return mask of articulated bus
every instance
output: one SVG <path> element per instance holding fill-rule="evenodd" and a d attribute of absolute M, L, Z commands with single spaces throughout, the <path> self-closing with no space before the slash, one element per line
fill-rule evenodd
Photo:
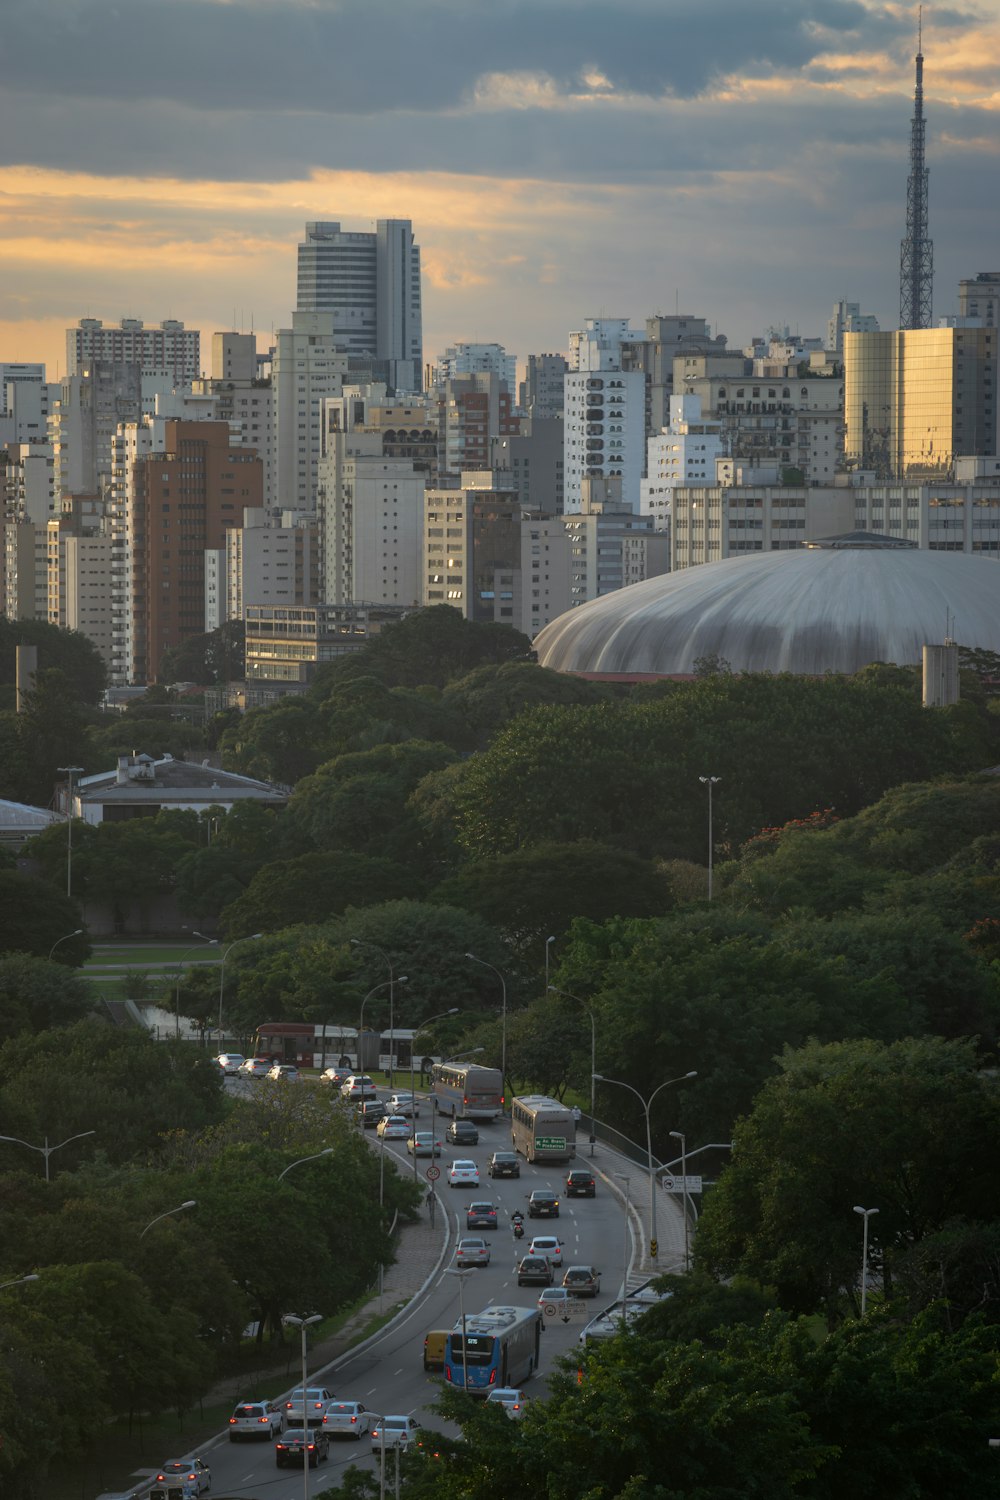
<path fill-rule="evenodd" d="M 511 1113 L 513 1147 L 529 1162 L 541 1161 L 566 1162 L 576 1155 L 575 1120 L 572 1111 L 566 1106 L 545 1096 L 531 1095 L 513 1099 Z"/>
<path fill-rule="evenodd" d="M 391 1061 L 396 1070 L 413 1067 L 412 1042 L 417 1033 L 413 1029 L 396 1027 L 392 1034 L 367 1029 L 359 1034 L 355 1028 L 334 1022 L 318 1023 L 276 1021 L 261 1023 L 253 1037 L 253 1056 L 269 1056 L 272 1060 L 321 1070 L 329 1065 L 340 1065 L 355 1071 L 367 1069 L 385 1070 Z M 419 1069 L 423 1070 L 424 1058 L 417 1058 Z"/>
<path fill-rule="evenodd" d="M 444 1375 L 447 1382 L 467 1389 L 472 1394 L 486 1396 L 493 1387 L 518 1386 L 538 1368 L 542 1317 L 540 1309 L 489 1305 L 480 1313 L 466 1317 L 464 1338 L 461 1320 L 448 1335 L 445 1352 Z"/>
<path fill-rule="evenodd" d="M 437 1099 L 438 1110 L 455 1118 L 484 1119 L 492 1120 L 501 1113 L 503 1106 L 503 1082 L 500 1070 L 462 1062 L 433 1064 L 431 1078 L 431 1097 Z"/>

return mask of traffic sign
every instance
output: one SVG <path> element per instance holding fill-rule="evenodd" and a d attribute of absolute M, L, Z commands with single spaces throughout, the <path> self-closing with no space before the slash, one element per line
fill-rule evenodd
<path fill-rule="evenodd" d="M 437 1166 L 431 1165 L 426 1170 L 426 1176 L 429 1181 L 433 1182 L 438 1180 L 440 1176 L 440 1170 Z"/>
<path fill-rule="evenodd" d="M 663 1190 L 668 1193 L 680 1195 L 689 1195 L 702 1194 L 702 1177 L 689 1175 L 686 1179 L 680 1176 L 664 1175 L 661 1179 Z"/>
<path fill-rule="evenodd" d="M 566 1137 L 548 1137 L 536 1136 L 535 1147 L 539 1150 L 551 1150 L 562 1151 L 566 1149 Z"/>
<path fill-rule="evenodd" d="M 565 1323 L 582 1320 L 589 1316 L 592 1310 L 583 1299 L 574 1297 L 551 1302 L 547 1301 L 541 1303 L 540 1308 L 544 1319 L 548 1321 L 553 1320 L 561 1320 Z"/>

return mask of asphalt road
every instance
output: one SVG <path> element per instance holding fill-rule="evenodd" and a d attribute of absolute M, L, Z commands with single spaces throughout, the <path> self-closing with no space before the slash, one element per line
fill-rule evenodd
<path fill-rule="evenodd" d="M 498 1229 L 492 1232 L 470 1231 L 486 1238 L 492 1247 L 491 1265 L 477 1269 L 464 1282 L 465 1311 L 468 1316 L 491 1303 L 534 1306 L 541 1288 L 516 1286 L 516 1262 L 526 1251 L 531 1234 L 557 1234 L 564 1242 L 564 1264 L 591 1263 L 603 1271 L 602 1294 L 592 1302 L 594 1314 L 619 1296 L 625 1271 L 626 1243 L 623 1205 L 598 1177 L 596 1199 L 565 1198 L 562 1189 L 566 1169 L 561 1163 L 531 1166 L 522 1161 L 520 1179 L 489 1179 L 485 1167 L 493 1150 L 510 1148 L 509 1121 L 481 1124 L 478 1147 L 448 1146 L 440 1158 L 439 1211 L 449 1215 L 452 1247 L 465 1232 L 465 1207 L 474 1199 L 492 1200 L 498 1207 Z M 344 1355 L 328 1373 L 310 1371 L 310 1383 L 324 1383 L 341 1400 L 357 1400 L 378 1413 L 411 1413 L 431 1430 L 453 1430 L 431 1410 L 444 1378 L 423 1372 L 423 1337 L 430 1329 L 449 1328 L 461 1317 L 459 1279 L 440 1270 L 422 1299 L 362 1353 Z M 332 1442 L 329 1460 L 304 1476 L 299 1468 L 277 1470 L 272 1443 L 232 1444 L 224 1439 L 203 1455 L 211 1465 L 213 1495 L 279 1500 L 301 1500 L 337 1483 L 349 1464 L 370 1467 L 378 1461 L 366 1436 L 359 1441 L 339 1439 Z M 575 1348 L 583 1323 L 547 1322 L 542 1337 L 541 1368 L 526 1389 L 531 1398 L 545 1395 L 545 1378 L 557 1356 Z M 526 1213 L 528 1195 L 536 1188 L 550 1188 L 560 1193 L 560 1218 L 525 1220 L 525 1239 L 514 1241 L 509 1215 L 518 1208 Z M 480 1188 L 448 1189 L 447 1166 L 456 1158 L 476 1160 L 481 1176 Z M 413 1171 L 403 1142 L 391 1142 L 385 1146 L 404 1170 Z M 389 1457 L 387 1491 L 394 1493 L 393 1458 Z M 421 1128 L 431 1128 L 426 1106 L 418 1123 Z M 419 1160 L 421 1176 L 431 1161 Z M 575 1164 L 587 1165 L 585 1154 Z"/>

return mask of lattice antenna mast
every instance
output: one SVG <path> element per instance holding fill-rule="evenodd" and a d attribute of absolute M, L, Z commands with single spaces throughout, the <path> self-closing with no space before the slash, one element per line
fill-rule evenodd
<path fill-rule="evenodd" d="M 901 244 L 900 271 L 900 329 L 926 328 L 932 324 L 933 246 L 928 234 L 928 170 L 925 164 L 925 126 L 923 104 L 922 5 L 919 12 L 914 101 L 914 110 L 911 127 L 910 170 L 907 186 L 906 235 Z"/>

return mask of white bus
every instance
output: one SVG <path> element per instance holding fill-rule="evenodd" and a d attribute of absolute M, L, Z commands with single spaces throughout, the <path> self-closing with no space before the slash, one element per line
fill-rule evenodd
<path fill-rule="evenodd" d="M 443 1062 L 432 1065 L 431 1095 L 436 1101 L 439 1110 L 456 1118 L 493 1119 L 503 1110 L 503 1082 L 500 1070 L 462 1062 Z"/>
<path fill-rule="evenodd" d="M 570 1161 L 576 1154 L 575 1131 L 575 1119 L 570 1108 L 546 1096 L 531 1095 L 513 1099 L 511 1112 L 512 1126 L 512 1141 L 515 1151 L 523 1155 L 528 1162 L 541 1161 Z"/>
<path fill-rule="evenodd" d="M 464 1337 L 461 1320 L 447 1337 L 444 1368 L 445 1382 L 467 1388 L 470 1394 L 487 1396 L 491 1388 L 519 1385 L 538 1369 L 542 1318 L 541 1309 L 490 1305 L 479 1313 L 466 1317 Z"/>

